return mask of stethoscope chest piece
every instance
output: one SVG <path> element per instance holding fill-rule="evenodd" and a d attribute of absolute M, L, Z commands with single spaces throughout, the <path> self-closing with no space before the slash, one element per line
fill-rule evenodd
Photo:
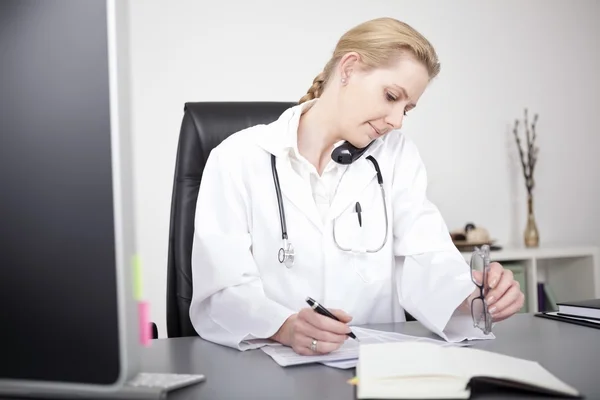
<path fill-rule="evenodd" d="M 279 249 L 278 258 L 279 262 L 285 264 L 286 268 L 291 268 L 294 263 L 294 249 L 291 243 L 284 239 L 283 247 Z"/>

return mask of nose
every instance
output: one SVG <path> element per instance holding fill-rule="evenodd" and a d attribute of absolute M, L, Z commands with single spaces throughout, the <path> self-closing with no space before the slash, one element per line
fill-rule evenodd
<path fill-rule="evenodd" d="M 390 114 L 386 117 L 385 122 L 393 129 L 400 129 L 402 125 L 404 116 L 404 107 L 395 107 Z"/>

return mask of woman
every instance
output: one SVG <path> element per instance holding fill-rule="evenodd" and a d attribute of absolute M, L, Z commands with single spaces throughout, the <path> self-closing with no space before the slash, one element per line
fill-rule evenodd
<path fill-rule="evenodd" d="M 399 131 L 404 118 L 414 109 L 430 81 L 439 73 L 440 66 L 433 46 L 410 26 L 388 17 L 365 22 L 347 32 L 339 41 L 333 55 L 302 99 L 272 124 L 255 126 L 232 135 L 211 152 L 204 173 L 198 197 L 192 259 L 193 289 L 190 318 L 199 335 L 208 340 L 242 350 L 263 346 L 267 338 L 291 347 L 299 354 L 324 354 L 339 348 L 348 337 L 349 325 L 405 321 L 404 309 L 439 336 L 485 337 L 473 327 L 469 306 L 480 290 L 471 281 L 470 269 L 452 242 L 440 213 L 426 198 L 426 172 L 415 145 Z M 486 279 L 490 287 L 487 299 L 494 321 L 500 321 L 519 311 L 525 299 L 511 273 L 494 262 Z M 332 160 L 332 154 L 346 147 L 346 142 L 365 152 L 348 165 Z M 317 314 L 305 302 L 308 296 L 334 311 L 340 322 Z M 279 260 L 284 228 L 294 249 L 293 258 Z M 279 207 L 276 186 L 281 190 L 282 211 Z M 482 273 L 475 273 L 479 283 Z"/>

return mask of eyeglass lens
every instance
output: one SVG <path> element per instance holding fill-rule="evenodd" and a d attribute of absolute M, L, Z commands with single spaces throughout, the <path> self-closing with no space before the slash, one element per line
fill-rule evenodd
<path fill-rule="evenodd" d="M 487 293 L 487 277 L 486 258 L 488 258 L 487 247 L 482 249 L 477 249 L 473 252 L 470 263 L 472 280 L 480 290 L 479 297 L 472 300 L 471 309 L 472 317 L 474 325 L 486 333 L 491 332 L 492 318 L 483 299 Z M 479 271 L 480 273 L 477 278 L 474 276 L 473 271 Z"/>
<path fill-rule="evenodd" d="M 483 285 L 486 280 L 486 272 L 484 266 L 484 259 L 483 255 L 479 251 L 475 251 L 471 258 L 471 279 L 478 287 L 483 288 Z M 483 280 L 481 282 L 476 279 L 472 271 L 477 271 L 481 272 L 483 276 Z"/>
<path fill-rule="evenodd" d="M 485 332 L 489 332 L 491 327 L 491 322 L 489 319 L 489 315 L 487 307 L 482 299 L 478 297 L 473 299 L 471 307 L 472 317 L 474 325 Z"/>

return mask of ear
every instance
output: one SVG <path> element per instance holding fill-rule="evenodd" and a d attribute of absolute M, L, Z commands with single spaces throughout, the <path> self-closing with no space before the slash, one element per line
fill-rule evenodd
<path fill-rule="evenodd" d="M 348 81 L 352 75 L 354 73 L 358 71 L 360 60 L 360 55 L 355 52 L 348 52 L 341 58 L 338 64 L 338 73 L 341 79 L 345 79 L 345 81 Z"/>

